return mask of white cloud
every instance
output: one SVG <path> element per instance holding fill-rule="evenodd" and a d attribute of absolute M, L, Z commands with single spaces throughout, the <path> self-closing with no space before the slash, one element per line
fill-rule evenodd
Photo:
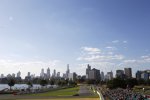
<path fill-rule="evenodd" d="M 108 52 L 108 55 L 113 55 L 115 53 L 112 52 Z"/>
<path fill-rule="evenodd" d="M 97 48 L 87 47 L 82 47 L 81 50 L 82 48 L 83 52 L 87 52 L 89 54 L 100 54 L 101 52 L 101 50 Z"/>
<path fill-rule="evenodd" d="M 113 52 L 109 52 L 109 54 L 107 53 L 102 52 L 101 49 L 97 48 L 94 48 L 82 47 L 82 50 L 87 52 L 84 52 L 84 54 L 77 58 L 77 60 L 91 62 L 97 62 L 102 61 L 100 62 L 105 61 L 109 61 L 120 60 L 124 59 L 124 56 L 120 54 L 114 54 Z M 109 47 L 107 48 L 111 48 L 113 47 Z"/>
<path fill-rule="evenodd" d="M 9 21 L 13 21 L 13 17 L 11 16 L 9 16 Z"/>
<path fill-rule="evenodd" d="M 134 63 L 138 61 L 133 59 L 131 60 L 125 60 L 122 62 L 127 63 Z"/>
<path fill-rule="evenodd" d="M 123 43 L 129 43 L 127 41 L 123 41 Z"/>
<path fill-rule="evenodd" d="M 109 49 L 114 50 L 118 49 L 115 47 L 107 46 L 106 48 Z"/>
<path fill-rule="evenodd" d="M 113 41 L 111 42 L 113 43 L 119 43 L 119 40 L 115 40 Z"/>

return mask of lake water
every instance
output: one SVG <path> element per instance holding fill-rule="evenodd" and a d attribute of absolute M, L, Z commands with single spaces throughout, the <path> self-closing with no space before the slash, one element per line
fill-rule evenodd
<path fill-rule="evenodd" d="M 16 84 L 11 88 L 13 89 L 17 89 L 15 88 L 20 89 L 24 89 L 28 88 L 28 85 L 26 84 Z M 9 90 L 10 86 L 9 88 L 8 84 L 0 84 L 0 90 L 2 90 L 6 88 L 8 88 Z M 42 87 L 38 84 L 33 84 L 33 87 L 31 88 L 36 89 L 40 88 Z M 51 87 L 51 85 L 47 85 L 47 87 Z M 54 85 L 53 87 L 55 87 Z"/>

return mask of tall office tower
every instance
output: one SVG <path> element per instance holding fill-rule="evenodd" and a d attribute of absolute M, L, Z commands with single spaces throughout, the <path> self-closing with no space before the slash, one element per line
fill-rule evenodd
<path fill-rule="evenodd" d="M 142 71 L 137 71 L 136 74 L 136 79 L 138 80 L 142 79 L 141 78 Z"/>
<path fill-rule="evenodd" d="M 54 69 L 53 73 L 53 77 L 56 77 L 56 70 Z"/>
<path fill-rule="evenodd" d="M 75 81 L 77 79 L 77 75 L 74 71 L 73 73 L 69 73 L 69 80 Z"/>
<path fill-rule="evenodd" d="M 88 80 L 89 76 L 89 71 L 91 71 L 91 67 L 88 63 L 86 70 L 86 77 Z"/>
<path fill-rule="evenodd" d="M 13 72 L 12 77 L 15 78 L 15 74 Z"/>
<path fill-rule="evenodd" d="M 50 68 L 48 68 L 47 71 L 47 78 L 50 79 Z"/>
<path fill-rule="evenodd" d="M 101 81 L 102 81 L 106 80 L 104 78 L 104 72 L 101 72 Z"/>
<path fill-rule="evenodd" d="M 94 68 L 93 69 L 89 71 L 89 75 L 88 79 L 99 80 L 100 80 L 100 70 L 98 70 Z"/>
<path fill-rule="evenodd" d="M 4 74 L 1 74 L 1 78 L 4 78 Z"/>
<path fill-rule="evenodd" d="M 43 77 L 44 77 L 44 69 L 42 67 L 40 76 Z"/>
<path fill-rule="evenodd" d="M 17 73 L 17 77 L 21 77 L 21 73 L 20 71 Z"/>
<path fill-rule="evenodd" d="M 122 70 L 116 70 L 116 77 L 123 78 L 125 78 L 124 71 Z"/>
<path fill-rule="evenodd" d="M 132 69 L 130 68 L 124 68 L 124 71 L 127 78 L 132 78 Z"/>
<path fill-rule="evenodd" d="M 57 72 L 57 76 L 59 79 L 60 75 L 60 72 Z"/>
<path fill-rule="evenodd" d="M 66 74 L 66 78 L 69 78 L 70 69 L 69 68 L 69 64 L 67 64 L 67 69 Z"/>
<path fill-rule="evenodd" d="M 30 72 L 28 72 L 27 76 L 30 77 Z"/>
<path fill-rule="evenodd" d="M 108 80 L 112 80 L 113 78 L 113 72 L 111 71 L 112 72 L 107 72 L 107 78 Z"/>

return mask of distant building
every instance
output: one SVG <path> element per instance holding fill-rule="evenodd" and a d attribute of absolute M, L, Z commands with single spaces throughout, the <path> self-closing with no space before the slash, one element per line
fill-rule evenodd
<path fill-rule="evenodd" d="M 75 81 L 77 79 L 77 75 L 74 71 L 74 73 L 69 73 L 69 80 Z"/>
<path fill-rule="evenodd" d="M 20 70 L 17 74 L 17 77 L 20 78 L 21 77 L 21 73 Z"/>
<path fill-rule="evenodd" d="M 53 73 L 52 77 L 53 75 L 53 78 L 56 78 L 56 70 L 54 69 Z"/>
<path fill-rule="evenodd" d="M 86 79 L 89 79 L 89 71 L 91 71 L 91 67 L 88 63 L 86 70 Z"/>
<path fill-rule="evenodd" d="M 67 68 L 66 75 L 66 79 L 70 78 L 69 77 L 70 69 L 69 68 L 69 64 L 67 64 Z"/>
<path fill-rule="evenodd" d="M 101 72 L 101 81 L 102 81 L 106 80 L 104 78 L 104 72 Z"/>
<path fill-rule="evenodd" d="M 4 74 L 1 74 L 1 78 L 4 78 Z"/>
<path fill-rule="evenodd" d="M 136 79 L 139 80 L 141 79 L 141 76 L 142 72 L 141 71 L 137 71 L 136 74 Z"/>
<path fill-rule="evenodd" d="M 57 78 L 60 78 L 60 72 L 57 72 Z"/>
<path fill-rule="evenodd" d="M 132 78 L 132 69 L 130 68 L 124 68 L 124 70 L 126 78 Z"/>
<path fill-rule="evenodd" d="M 9 74 L 8 73 L 7 78 L 12 78 L 12 76 L 13 75 Z"/>
<path fill-rule="evenodd" d="M 141 74 L 141 78 L 145 80 L 148 80 L 149 78 L 149 73 L 144 72 Z"/>
<path fill-rule="evenodd" d="M 89 71 L 88 78 L 89 79 L 96 80 L 100 80 L 100 70 L 98 70 L 94 68 L 93 69 Z"/>
<path fill-rule="evenodd" d="M 116 77 L 121 78 L 125 78 L 124 71 L 122 70 L 116 70 Z"/>
<path fill-rule="evenodd" d="M 48 68 L 47 71 L 47 78 L 50 79 L 50 68 Z"/>
<path fill-rule="evenodd" d="M 13 72 L 12 77 L 15 78 L 15 74 Z"/>
<path fill-rule="evenodd" d="M 30 77 L 30 73 L 29 71 L 27 76 Z"/>
<path fill-rule="evenodd" d="M 107 72 L 107 74 L 105 76 L 105 80 L 112 80 L 113 78 L 113 72 L 111 71 L 112 72 Z"/>
<path fill-rule="evenodd" d="M 66 77 L 67 77 L 65 73 L 63 73 L 63 78 L 66 79 Z"/>
<path fill-rule="evenodd" d="M 44 69 L 42 68 L 41 70 L 40 77 L 44 78 Z"/>
<path fill-rule="evenodd" d="M 145 70 L 143 71 L 137 71 L 136 73 L 136 77 L 139 81 L 140 79 L 149 80 L 150 78 L 150 70 Z"/>

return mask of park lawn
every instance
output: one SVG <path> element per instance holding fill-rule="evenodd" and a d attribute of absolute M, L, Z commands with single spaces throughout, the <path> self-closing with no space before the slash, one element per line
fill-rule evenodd
<path fill-rule="evenodd" d="M 62 98 L 58 98 L 60 99 L 16 99 L 19 100 L 99 100 L 99 98 L 64 98 L 66 99 Z"/>
<path fill-rule="evenodd" d="M 143 94 L 148 95 L 150 95 L 150 86 L 135 86 L 133 89 L 134 92 Z M 145 88 L 145 92 L 143 92 L 143 88 Z"/>
<path fill-rule="evenodd" d="M 78 85 L 77 87 L 69 88 L 58 90 L 51 91 L 43 93 L 33 94 L 30 95 L 37 96 L 72 96 L 78 93 L 79 89 Z"/>

